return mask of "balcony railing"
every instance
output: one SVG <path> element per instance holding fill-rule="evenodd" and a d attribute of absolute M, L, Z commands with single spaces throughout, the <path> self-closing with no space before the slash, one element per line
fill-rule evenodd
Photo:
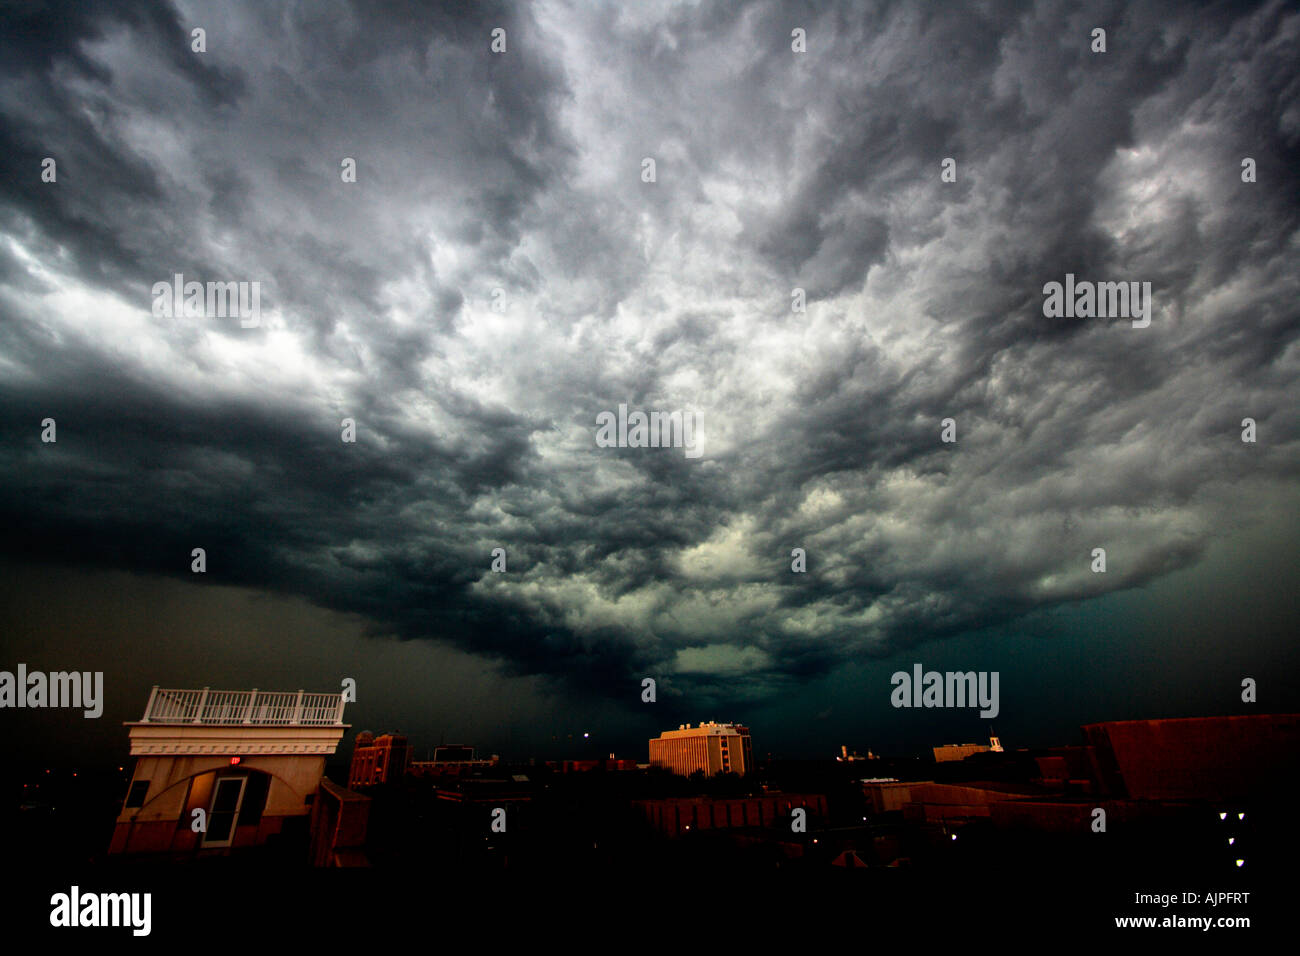
<path fill-rule="evenodd" d="M 266 692 L 255 689 L 249 691 L 225 691 L 204 689 L 164 689 L 154 686 L 141 723 L 191 724 L 218 726 L 246 725 L 267 726 L 341 726 L 345 701 L 342 693 Z"/>

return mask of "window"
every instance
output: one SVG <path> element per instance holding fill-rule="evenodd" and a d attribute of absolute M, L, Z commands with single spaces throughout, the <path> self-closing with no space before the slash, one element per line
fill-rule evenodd
<path fill-rule="evenodd" d="M 245 825 L 256 824 L 260 821 L 265 805 L 269 788 L 270 777 L 262 773 L 256 773 L 249 776 L 238 817 L 238 825 Z"/>
<path fill-rule="evenodd" d="M 133 781 L 126 799 L 125 808 L 135 808 L 142 807 L 151 781 L 143 780 L 139 781 Z"/>
<path fill-rule="evenodd" d="M 235 823 L 241 804 L 247 778 L 243 776 L 219 777 L 215 786 L 211 805 L 207 815 L 208 821 L 207 831 L 203 835 L 202 846 L 229 846 L 233 840 Z"/>

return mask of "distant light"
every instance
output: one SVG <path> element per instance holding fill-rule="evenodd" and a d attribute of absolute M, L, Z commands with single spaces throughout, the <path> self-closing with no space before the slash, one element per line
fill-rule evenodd
<path fill-rule="evenodd" d="M 583 737 L 585 738 L 589 738 L 590 734 L 588 732 L 584 732 Z"/>
<path fill-rule="evenodd" d="M 1245 815 L 1243 811 L 1242 813 L 1238 813 L 1238 819 L 1240 820 L 1244 820 Z"/>
<path fill-rule="evenodd" d="M 1228 842 L 1230 846 L 1231 845 L 1235 844 L 1235 838 L 1229 838 Z"/>
<path fill-rule="evenodd" d="M 1224 812 L 1220 812 L 1219 816 L 1221 820 L 1225 820 L 1228 813 Z"/>
<path fill-rule="evenodd" d="M 952 834 L 951 836 L 951 840 L 954 841 L 958 838 L 956 834 Z"/>
<path fill-rule="evenodd" d="M 1236 862 L 1236 866 L 1239 867 L 1243 866 L 1245 860 L 1239 859 L 1234 862 Z"/>
<path fill-rule="evenodd" d="M 236 765 L 240 764 L 241 758 L 238 756 L 234 756 L 230 758 L 230 765 Z"/>

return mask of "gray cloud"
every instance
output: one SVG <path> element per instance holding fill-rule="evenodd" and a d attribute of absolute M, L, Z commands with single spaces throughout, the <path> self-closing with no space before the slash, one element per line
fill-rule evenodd
<path fill-rule="evenodd" d="M 692 7 L 396 3 L 8 9 L 0 104 L 0 507 L 12 556 L 184 577 L 192 546 L 208 548 L 210 580 L 294 595 L 366 617 L 375 633 L 447 642 L 518 675 L 544 675 L 586 695 L 626 696 L 643 674 L 663 674 L 669 699 L 760 700 L 846 664 L 1154 581 L 1193 564 L 1228 528 L 1264 521 L 1297 480 L 1295 389 L 1299 17 L 1282 3 L 1220 7 L 1039 3 L 981 9 L 716 2 Z M 1041 287 L 1070 271 L 1082 278 L 1151 281 L 1157 302 L 1150 329 L 1119 319 L 1045 319 Z M 152 317 L 149 287 L 179 271 L 189 278 L 264 282 L 264 323 Z M 595 414 L 618 407 L 701 410 L 707 453 L 595 447 Z M 190 26 L 208 30 L 208 54 L 189 53 Z M 809 574 L 790 573 L 790 548 L 808 549 Z M 39 182 L 41 157 L 58 158 L 58 184 Z M 1108 53 L 1088 51 L 1091 27 L 1108 29 Z M 508 574 L 488 572 L 493 547 L 508 549 Z M 1260 443 L 1239 442 L 1245 416 L 1259 421 Z M 1257 159 L 1259 183 L 1241 183 L 1240 159 Z M 808 290 L 807 314 L 789 311 L 793 286 Z M 39 442 L 44 417 L 58 420 L 58 444 Z M 808 54 L 790 52 L 792 28 L 808 30 Z M 357 444 L 339 442 L 341 418 L 357 420 Z M 1087 568 L 1096 546 L 1109 552 L 1105 576 Z M 488 51 L 495 26 L 507 29 L 508 53 Z M 357 159 L 358 182 L 340 182 L 342 158 Z M 940 420 L 952 417 L 960 440 L 940 443 Z M 952 156 L 959 181 L 940 182 L 940 160 Z M 656 158 L 658 182 L 640 182 L 645 156 Z"/>

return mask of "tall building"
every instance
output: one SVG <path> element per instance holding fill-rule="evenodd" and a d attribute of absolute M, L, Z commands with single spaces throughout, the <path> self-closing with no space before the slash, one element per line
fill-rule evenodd
<path fill-rule="evenodd" d="M 405 736 L 397 734 L 385 734 L 375 737 L 369 731 L 359 734 L 355 740 L 349 775 L 348 787 L 368 786 L 400 781 L 405 773 L 410 762 L 411 748 Z"/>
<path fill-rule="evenodd" d="M 295 834 L 306 842 L 312 805 L 320 789 L 326 758 L 333 754 L 347 728 L 342 721 L 344 702 L 342 693 L 319 693 L 154 688 L 141 721 L 128 723 L 131 755 L 137 758 L 131 782 L 113 833 L 110 854 L 185 853 L 226 854 L 233 848 L 262 845 L 275 836 L 284 840 Z"/>
<path fill-rule="evenodd" d="M 709 776 L 719 773 L 733 772 L 742 776 L 752 769 L 752 745 L 748 728 L 741 725 L 706 722 L 693 727 L 689 724 L 680 725 L 676 731 L 665 731 L 657 738 L 649 740 L 649 757 L 651 765 L 666 768 L 677 774 L 688 776 L 698 770 Z"/>

